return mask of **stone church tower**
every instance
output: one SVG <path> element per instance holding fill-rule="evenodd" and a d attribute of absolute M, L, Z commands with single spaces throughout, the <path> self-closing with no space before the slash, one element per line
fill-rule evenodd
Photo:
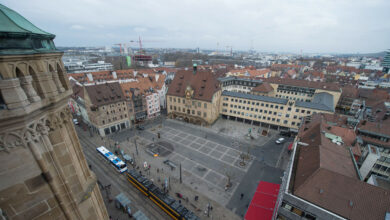
<path fill-rule="evenodd" d="M 14 11 L 0 4 L 0 210 L 0 219 L 87 219 L 92 220 L 109 219 L 98 185 L 96 175 L 89 169 L 74 128 L 71 115 L 67 104 L 69 97 L 72 93 L 61 58 L 63 53 L 58 51 L 53 42 L 55 36 L 38 28 Z"/>

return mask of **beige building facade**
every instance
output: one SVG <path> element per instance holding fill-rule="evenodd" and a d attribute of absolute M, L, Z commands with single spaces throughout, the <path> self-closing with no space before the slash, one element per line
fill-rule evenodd
<path fill-rule="evenodd" d="M 103 137 L 106 135 L 126 129 L 130 127 L 129 112 L 129 107 L 126 103 L 126 99 L 118 82 L 114 82 L 112 83 L 107 83 L 95 85 L 83 86 L 77 84 L 73 86 L 73 92 L 71 109 L 78 115 L 81 116 L 83 121 L 95 132 Z"/>
<path fill-rule="evenodd" d="M 96 176 L 88 167 L 74 128 L 67 102 L 72 92 L 61 60 L 62 53 L 56 50 L 53 41 L 55 36 L 41 30 L 7 7 L 0 5 L 0 13 L 10 19 L 4 21 L 0 34 L 3 38 L 0 53 L 0 157 L 1 164 L 0 179 L 0 219 L 108 219 L 108 215 L 98 186 Z"/>
<path fill-rule="evenodd" d="M 221 91 L 218 91 L 213 97 L 211 102 L 208 102 L 199 100 L 195 100 L 190 97 L 186 98 L 175 96 L 167 96 L 167 104 L 168 108 L 167 111 L 171 118 L 179 118 L 187 122 L 202 125 L 208 125 L 213 123 L 218 118 L 219 114 L 219 106 L 221 94 Z M 190 87 L 188 91 L 191 91 Z"/>
<path fill-rule="evenodd" d="M 167 112 L 169 118 L 176 118 L 192 123 L 204 126 L 212 124 L 217 120 L 219 116 L 221 92 L 220 86 L 215 75 L 210 70 L 198 71 L 195 66 L 193 70 L 182 71 L 178 71 L 168 90 L 167 97 Z"/>
<path fill-rule="evenodd" d="M 221 112 L 222 118 L 250 123 L 255 125 L 277 129 L 281 128 L 298 129 L 303 118 L 314 113 L 331 113 L 333 112 L 320 109 L 310 108 L 297 105 L 294 100 L 290 100 L 271 97 L 240 93 L 236 92 L 229 92 L 225 91 L 222 93 Z"/>
<path fill-rule="evenodd" d="M 303 118 L 314 113 L 333 113 L 341 93 L 337 88 L 327 84 L 308 82 L 301 80 L 289 80 L 270 78 L 264 80 L 264 81 L 245 78 L 231 77 L 219 78 L 223 92 L 222 91 L 221 112 L 222 118 L 246 122 L 251 124 L 278 129 L 288 129 L 296 131 L 299 127 Z"/>

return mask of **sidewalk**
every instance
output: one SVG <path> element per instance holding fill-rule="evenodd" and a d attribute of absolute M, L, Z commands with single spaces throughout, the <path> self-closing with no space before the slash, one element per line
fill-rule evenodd
<path fill-rule="evenodd" d="M 165 184 L 165 179 L 169 180 L 169 195 L 176 199 L 180 199 L 176 196 L 176 192 L 182 194 L 181 202 L 185 207 L 193 212 L 202 219 L 219 219 L 232 220 L 239 219 L 241 218 L 220 204 L 220 201 L 214 201 L 216 197 L 208 198 L 209 195 L 204 195 L 197 191 L 206 192 L 213 186 L 208 186 L 205 182 L 198 179 L 188 172 L 182 169 L 182 179 L 183 183 L 180 183 L 179 176 L 179 167 L 173 170 L 172 170 L 162 162 L 171 156 L 171 155 L 156 157 L 148 154 L 145 150 L 147 145 L 152 141 L 136 136 L 131 138 L 129 142 L 125 141 L 119 144 L 124 152 L 134 157 L 136 163 L 135 167 L 138 167 L 140 172 L 161 188 Z M 207 218 L 207 207 L 210 202 L 212 209 Z M 151 166 L 150 170 L 144 170 L 144 162 Z M 137 141 L 138 155 L 137 154 L 134 143 L 134 137 Z M 195 202 L 195 196 L 198 196 L 198 200 Z M 227 197 L 223 203 L 227 203 L 228 199 Z M 127 166 L 132 169 L 131 165 Z M 133 187 L 130 184 L 129 187 Z"/>
<path fill-rule="evenodd" d="M 191 127 L 197 129 L 201 128 L 201 129 L 211 133 L 217 134 L 225 137 L 228 139 L 234 139 L 234 140 L 238 139 L 241 143 L 252 144 L 251 140 L 251 139 L 247 137 L 248 130 L 250 127 L 252 131 L 251 133 L 253 138 L 252 142 L 253 141 L 264 143 L 256 146 L 261 146 L 278 134 L 278 132 L 269 128 L 268 132 L 268 136 L 262 136 L 258 131 L 260 128 L 260 133 L 263 129 L 267 130 L 267 128 L 251 125 L 245 123 L 239 122 L 223 119 L 218 119 L 212 126 L 206 127 L 200 127 L 199 125 L 195 125 L 174 119 L 166 119 L 166 121 L 178 124 L 184 126 Z"/>

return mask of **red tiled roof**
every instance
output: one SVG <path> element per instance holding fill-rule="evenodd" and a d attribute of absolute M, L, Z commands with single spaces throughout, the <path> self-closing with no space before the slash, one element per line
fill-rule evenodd
<path fill-rule="evenodd" d="M 218 81 L 215 75 L 209 70 L 197 70 L 194 75 L 193 70 L 182 70 L 177 72 L 172 82 L 169 87 L 167 94 L 168 95 L 183 97 L 185 97 L 185 92 L 188 85 L 194 90 L 193 98 L 196 99 L 211 102 L 214 94 L 221 89 Z"/>
<path fill-rule="evenodd" d="M 365 121 L 361 121 L 358 126 L 358 129 L 360 129 L 376 133 L 380 134 L 384 134 L 385 135 L 390 136 L 390 123 L 382 122 L 384 123 Z"/>
<path fill-rule="evenodd" d="M 300 142 L 307 143 L 307 146 L 299 145 L 298 155 L 297 153 L 298 162 L 294 165 L 295 173 L 293 189 L 294 195 L 298 196 L 327 210 L 349 219 L 365 220 L 366 219 L 384 219 L 386 212 L 390 210 L 390 191 L 376 187 L 359 180 L 354 167 L 351 156 L 346 148 L 333 143 L 329 139 L 325 137 L 324 132 L 327 132 L 327 127 L 321 114 L 313 114 L 310 123 L 304 123 L 300 130 L 298 135 Z"/>
<path fill-rule="evenodd" d="M 334 83 L 315 82 L 303 80 L 293 79 L 289 79 L 287 78 L 283 79 L 275 77 L 269 77 L 271 78 L 266 78 L 262 80 L 269 83 L 270 83 L 287 85 L 299 87 L 307 87 L 311 88 L 327 90 L 336 91 L 340 91 L 340 86 Z"/>
<path fill-rule="evenodd" d="M 257 92 L 267 93 L 275 90 L 273 88 L 269 83 L 265 82 L 264 82 L 260 84 L 252 89 L 252 91 Z"/>
<path fill-rule="evenodd" d="M 287 64 L 272 64 L 271 66 L 271 70 L 282 70 L 295 68 L 293 69 L 299 69 L 304 67 L 303 65 Z"/>
<path fill-rule="evenodd" d="M 160 90 L 163 86 L 165 82 L 165 75 L 159 74 L 147 74 L 150 76 L 146 77 L 137 77 L 137 81 L 127 82 L 121 83 L 120 85 L 122 90 L 126 97 L 127 98 L 131 98 L 131 94 L 130 90 L 131 88 L 139 90 L 140 94 L 144 94 L 145 95 L 150 93 L 150 89 L 153 88 L 156 92 L 156 90 Z M 156 82 L 156 76 L 158 76 L 158 80 Z"/>
<path fill-rule="evenodd" d="M 357 88 L 354 86 L 350 85 L 346 85 L 341 88 L 342 90 L 341 97 L 356 98 L 358 98 L 358 88 Z"/>
<path fill-rule="evenodd" d="M 93 105 L 99 106 L 125 101 L 125 98 L 123 94 L 120 86 L 118 82 L 114 82 L 116 83 L 107 83 L 95 85 L 85 86 L 85 88 L 91 101 Z"/>

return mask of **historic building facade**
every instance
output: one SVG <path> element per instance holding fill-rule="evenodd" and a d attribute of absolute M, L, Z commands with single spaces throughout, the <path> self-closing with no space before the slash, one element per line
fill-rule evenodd
<path fill-rule="evenodd" d="M 1 164 L 0 179 L 0 204 L 1 214 L 0 218 L 13 219 L 109 219 L 100 192 L 95 174 L 89 169 L 76 134 L 67 102 L 72 93 L 61 58 L 63 54 L 56 49 L 53 42 L 55 36 L 41 30 L 12 10 L 0 4 L 0 12 L 4 19 L 0 28 L 0 36 L 2 40 L 0 52 L 0 157 Z"/>
<path fill-rule="evenodd" d="M 210 70 L 198 71 L 195 66 L 193 71 L 189 70 L 178 71 L 168 90 L 167 97 L 167 109 L 168 117 L 173 118 L 178 118 L 191 123 L 202 125 L 211 125 L 219 116 L 221 93 L 220 85 L 215 75 Z"/>
<path fill-rule="evenodd" d="M 111 83 L 107 83 L 94 85 L 84 86 L 76 84 L 73 87 L 72 106 L 75 112 L 82 117 L 82 120 L 90 126 L 93 131 L 97 132 L 100 136 L 104 136 L 113 133 L 126 129 L 130 127 L 129 112 L 129 107 L 126 103 L 126 99 L 122 92 L 121 88 L 118 82 L 113 82 Z"/>

